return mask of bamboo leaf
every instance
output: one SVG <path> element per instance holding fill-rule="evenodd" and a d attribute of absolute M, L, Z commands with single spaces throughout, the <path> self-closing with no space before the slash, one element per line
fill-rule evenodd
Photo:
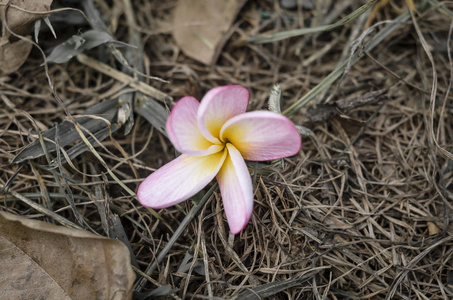
<path fill-rule="evenodd" d="M 87 110 L 81 115 L 87 115 L 100 117 L 102 118 L 82 117 L 77 118 L 78 123 L 91 132 L 96 133 L 103 130 L 108 127 L 107 122 L 112 122 L 115 116 L 117 109 L 116 107 L 117 103 L 117 99 L 113 99 L 96 104 Z M 65 121 L 59 124 L 59 128 L 58 137 L 60 142 L 58 146 L 62 147 L 74 143 L 80 140 L 80 136 L 75 128 L 73 123 L 69 121 Z M 17 155 L 13 158 L 12 162 L 17 163 L 30 159 L 33 159 L 44 155 L 44 151 L 39 140 L 36 140 L 26 147 Z M 56 148 L 55 136 L 56 132 L 56 126 L 43 132 L 42 134 L 47 151 L 54 151 Z"/>
<path fill-rule="evenodd" d="M 136 96 L 134 108 L 135 112 L 144 118 L 152 125 L 161 133 L 165 136 L 167 136 L 166 129 L 165 130 L 166 125 L 166 121 L 168 117 L 168 113 L 165 108 L 152 98 L 147 96 L 143 94 L 138 95 L 140 96 Z"/>
<path fill-rule="evenodd" d="M 93 29 L 86 32 L 80 35 L 74 35 L 70 38 L 61 44 L 55 47 L 51 53 L 46 59 L 44 63 L 48 63 L 51 62 L 59 64 L 69 61 L 73 57 L 85 51 L 99 46 L 103 44 L 110 43 L 115 43 L 117 47 L 120 46 L 128 46 L 128 44 L 116 41 L 112 36 L 105 31 Z"/>

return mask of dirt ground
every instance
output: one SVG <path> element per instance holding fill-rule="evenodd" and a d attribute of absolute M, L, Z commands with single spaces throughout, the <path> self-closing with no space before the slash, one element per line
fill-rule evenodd
<path fill-rule="evenodd" d="M 156 289 L 169 299 L 385 299 L 453 299 L 453 190 L 453 119 L 449 116 L 453 111 L 451 88 L 453 71 L 451 55 L 452 3 L 432 1 L 382 1 L 348 23 L 328 31 L 309 34 L 261 44 L 245 39 L 261 34 L 336 23 L 366 1 L 302 1 L 306 6 L 285 7 L 282 1 L 245 1 L 220 42 L 213 62 L 206 64 L 189 56 L 174 37 L 179 28 L 172 20 L 179 1 L 102 0 L 96 1 L 55 1 L 51 9 L 74 7 L 92 17 L 84 4 L 92 3 L 110 34 L 118 41 L 139 46 L 118 48 L 105 44 L 83 52 L 92 62 L 81 55 L 64 63 L 49 63 L 47 76 L 41 51 L 36 46 L 19 70 L 0 76 L 0 210 L 35 219 L 51 222 L 52 218 L 23 200 L 19 195 L 85 228 L 91 227 L 98 234 L 120 239 L 129 246 L 135 270 L 142 272 L 135 287 L 135 299 L 153 298 Z M 159 211 L 160 221 L 131 195 L 146 176 L 175 157 L 175 150 L 159 127 L 165 115 L 140 110 L 137 91 L 149 97 L 152 93 L 165 114 L 180 97 L 190 95 L 200 99 L 210 88 L 238 83 L 250 91 L 250 110 L 268 109 L 268 98 L 274 85 L 280 84 L 282 111 L 296 124 L 308 128 L 299 154 L 281 161 L 249 165 L 254 181 L 255 198 L 253 215 L 248 226 L 236 237 L 229 234 L 219 192 L 216 188 L 174 244 L 169 242 L 194 206 L 193 200 Z M 108 127 L 102 122 L 96 126 L 108 128 L 101 145 L 94 142 L 96 153 L 85 151 L 79 155 L 66 157 L 77 141 L 71 141 L 46 155 L 13 161 L 14 157 L 34 142 L 39 145 L 39 133 L 66 122 L 72 122 L 67 113 L 77 116 L 96 104 L 114 98 L 116 112 Z M 57 38 L 43 24 L 38 45 L 47 56 L 53 48 L 74 35 L 78 35 L 92 28 L 77 11 L 53 12 L 51 19 Z M 172 246 L 156 267 L 149 269 L 168 244 Z M 132 66 L 128 69 L 114 56 L 119 50 Z M 123 76 L 140 77 L 144 85 L 133 85 Z M 123 77 L 115 77 L 112 70 L 100 70 L 98 65 L 109 66 Z M 327 82 L 338 69 L 337 77 Z M 133 74 L 131 67 L 141 72 Z"/>

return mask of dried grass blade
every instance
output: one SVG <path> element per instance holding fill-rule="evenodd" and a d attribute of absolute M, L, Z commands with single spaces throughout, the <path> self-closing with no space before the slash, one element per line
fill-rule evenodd
<path fill-rule="evenodd" d="M 85 143 L 82 142 L 75 145 L 66 151 L 67 156 L 61 158 L 61 164 L 63 164 L 71 160 L 72 160 L 81 154 L 88 150 L 88 148 Z M 93 134 L 95 136 L 93 137 L 91 136 L 87 138 L 90 142 L 96 145 L 98 141 L 99 142 L 102 141 L 107 138 L 110 134 L 110 132 L 113 133 L 119 129 L 119 125 L 115 124 L 113 124 L 110 128 L 106 128 L 99 131 Z M 55 167 L 57 163 L 55 159 L 51 162 L 51 167 Z"/>
<path fill-rule="evenodd" d="M 232 300 L 240 299 L 243 300 L 257 300 L 272 296 L 280 292 L 295 286 L 301 286 L 305 282 L 311 279 L 322 270 L 325 268 L 321 268 L 319 269 L 313 270 L 296 279 L 289 280 L 281 282 L 272 282 L 258 286 L 254 288 L 245 290 L 235 297 L 229 299 Z"/>
<path fill-rule="evenodd" d="M 78 123 L 74 122 L 75 127 L 78 132 L 79 132 L 80 136 L 89 149 L 95 156 L 107 171 L 114 180 L 125 190 L 132 196 L 136 199 L 138 199 L 137 198 L 136 194 L 119 179 L 108 166 L 107 164 L 93 146 L 87 138 L 81 129 Z M 162 219 L 160 215 L 154 210 L 150 208 L 148 208 L 149 212 L 155 217 L 159 219 Z"/>
<path fill-rule="evenodd" d="M 141 96 L 135 96 L 134 112 L 135 112 L 144 118 L 152 125 L 161 133 L 165 136 L 167 136 L 166 129 L 165 130 L 166 125 L 166 121 L 168 117 L 168 113 L 167 110 L 154 100 L 147 96 L 142 94 Z"/>
<path fill-rule="evenodd" d="M 97 132 L 106 128 L 113 119 L 116 113 L 117 99 L 113 99 L 107 101 L 101 102 L 86 110 L 83 115 L 77 117 L 78 122 L 84 126 L 88 130 L 92 132 Z M 80 140 L 80 137 L 71 121 L 65 121 L 59 124 L 60 133 L 57 135 L 60 139 L 60 146 L 63 147 Z M 36 140 L 25 148 L 17 155 L 13 158 L 12 162 L 17 163 L 30 159 L 33 159 L 44 155 L 44 149 L 39 140 Z M 45 149 L 52 151 L 56 149 L 55 139 L 56 127 L 53 127 L 41 133 L 44 139 Z"/>
<path fill-rule="evenodd" d="M 347 66 L 351 66 L 357 62 L 360 58 L 364 56 L 364 52 L 370 51 L 379 44 L 387 37 L 397 29 L 408 20 L 410 16 L 409 12 L 405 12 L 399 16 L 392 22 L 387 25 L 378 33 L 375 36 L 364 48 L 363 52 L 356 52 L 349 58 L 344 61 L 333 71 L 327 76 L 317 85 L 301 98 L 283 112 L 282 114 L 286 116 L 290 116 L 306 105 L 318 95 L 323 91 L 329 88 L 333 82 L 339 78 L 343 73 Z"/>
<path fill-rule="evenodd" d="M 179 238 L 182 235 L 186 228 L 202 209 L 204 205 L 214 192 L 219 184 L 215 183 L 206 193 L 197 204 L 193 206 L 177 228 L 167 244 L 158 255 L 155 261 L 148 268 L 145 273 L 149 276 L 153 273 L 157 266 L 163 259 L 168 253 Z M 146 279 L 142 277 L 142 279 L 138 281 L 134 287 L 134 290 L 140 292 L 146 283 Z"/>
<path fill-rule="evenodd" d="M 435 104 L 438 86 L 438 82 L 435 62 L 432 54 L 430 48 L 430 46 L 425 39 L 412 10 L 410 10 L 415 30 L 422 46 L 431 64 L 432 70 L 432 86 L 430 96 L 430 108 L 431 106 L 429 117 L 429 125 L 430 137 L 434 143 L 436 147 L 446 158 L 453 159 L 453 154 L 451 153 L 440 145 L 436 137 L 434 130 L 434 119 L 436 104 Z"/>
<path fill-rule="evenodd" d="M 399 273 L 393 282 L 390 290 L 385 300 L 389 300 L 393 298 L 399 287 L 401 283 L 408 275 L 424 257 L 428 255 L 432 250 L 437 249 L 440 245 L 448 243 L 453 240 L 453 235 L 449 235 L 439 240 L 421 252 L 405 266 L 404 270 Z"/>
<path fill-rule="evenodd" d="M 293 37 L 314 33 L 329 31 L 338 27 L 343 26 L 349 23 L 353 20 L 361 15 L 374 5 L 379 0 L 371 0 L 352 12 L 348 15 L 337 22 L 333 24 L 314 27 L 308 28 L 304 28 L 268 34 L 264 34 L 257 36 L 247 38 L 245 42 L 251 43 L 260 44 L 273 42 Z"/>
<path fill-rule="evenodd" d="M 11 189 L 8 189 L 8 193 L 12 195 L 17 199 L 41 213 L 56 220 L 59 223 L 65 226 L 74 228 L 82 230 L 84 230 L 83 228 L 70 221 L 63 217 L 57 214 L 56 213 L 45 208 L 35 202 L 20 194 Z M 6 189 L 6 186 L 1 183 L 0 184 L 0 190 Z"/>
<path fill-rule="evenodd" d="M 109 66 L 98 61 L 83 54 L 77 55 L 77 60 L 81 63 L 86 65 L 98 71 L 119 81 L 127 84 L 141 92 L 153 98 L 162 101 L 172 100 L 170 96 L 152 87 L 144 82 L 138 80 Z"/>
<path fill-rule="evenodd" d="M 428 0 L 429 3 L 433 6 L 438 7 L 436 8 L 440 11 L 439 12 L 449 15 L 451 17 L 453 17 L 453 11 L 452 11 L 446 7 L 445 8 L 445 4 L 438 2 L 440 1 L 434 0 Z"/>

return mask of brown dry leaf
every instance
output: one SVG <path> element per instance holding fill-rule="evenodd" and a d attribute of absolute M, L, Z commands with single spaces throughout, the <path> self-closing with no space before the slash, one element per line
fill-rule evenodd
<path fill-rule="evenodd" d="M 8 74 L 12 73 L 16 71 L 24 64 L 28 57 L 30 53 L 32 48 L 32 44 L 24 40 L 19 40 L 12 43 L 7 42 L 6 44 L 0 46 L 0 74 Z"/>
<path fill-rule="evenodd" d="M 0 4 L 5 4 L 9 3 L 9 6 L 0 6 L 0 16 L 3 16 L 6 8 L 7 8 L 7 13 L 6 18 L 9 29 L 15 33 L 19 35 L 26 35 L 30 32 L 31 27 L 36 20 L 47 17 L 49 14 L 38 14 L 40 13 L 49 11 L 53 0 L 0 0 Z M 29 11 L 36 12 L 38 13 L 31 13 L 19 10 L 13 6 L 16 6 L 24 10 Z"/>
<path fill-rule="evenodd" d="M 177 43 L 184 53 L 190 57 L 207 65 L 214 63 L 217 58 L 216 55 L 223 46 L 226 41 L 225 36 L 236 16 L 246 1 L 244 0 L 179 0 L 175 9 L 173 21 L 173 35 Z"/>
<path fill-rule="evenodd" d="M 119 241 L 99 236 L 83 231 L 49 224 L 44 222 L 28 219 L 3 212 L 0 212 L 0 273 L 0 292 L 2 299 L 106 299 L 130 299 L 132 295 L 132 288 L 135 276 L 130 265 L 130 257 L 127 247 Z"/>
<path fill-rule="evenodd" d="M 0 14 L 0 20 L 5 14 L 6 9 L 6 19 L 9 29 L 16 34 L 21 36 L 25 36 L 30 33 L 31 28 L 36 20 L 47 17 L 49 14 L 41 14 L 44 12 L 49 12 L 53 0 L 0 0 Z M 9 74 L 18 70 L 24 63 L 28 57 L 32 48 L 32 44 L 23 40 L 19 39 L 11 34 L 4 26 L 2 26 L 3 30 L 0 42 L 0 74 Z M 1 20 L 3 25 L 4 20 Z"/>
<path fill-rule="evenodd" d="M 435 235 L 441 232 L 442 231 L 434 222 L 428 221 L 427 223 L 429 235 Z"/>

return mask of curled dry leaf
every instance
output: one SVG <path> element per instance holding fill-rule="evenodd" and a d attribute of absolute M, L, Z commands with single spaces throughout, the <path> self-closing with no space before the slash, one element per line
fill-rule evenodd
<path fill-rule="evenodd" d="M 130 299 L 132 295 L 132 288 L 135 276 L 130 265 L 130 257 L 127 247 L 119 241 L 95 235 L 84 231 L 53 225 L 40 221 L 32 220 L 2 212 L 0 212 L 0 273 L 0 292 L 2 299 L 118 299 Z"/>
<path fill-rule="evenodd" d="M 5 15 L 5 9 L 6 11 L 6 21 L 10 30 L 16 34 L 22 36 L 27 36 L 36 20 L 47 17 L 48 15 L 43 13 L 48 12 L 52 3 L 52 0 L 0 0 L 0 14 L 0 18 Z M 32 44 L 24 40 L 19 39 L 13 35 L 7 30 L 3 30 L 4 36 L 1 37 L 0 44 L 0 74 L 8 74 L 17 71 L 27 59 L 32 48 Z M 2 27 L 5 20 L 2 20 Z"/>
<path fill-rule="evenodd" d="M 9 6 L 4 5 L 0 7 L 0 12 L 2 17 L 6 8 L 7 10 L 6 18 L 9 29 L 15 33 L 23 36 L 29 34 L 31 28 L 36 20 L 47 17 L 49 14 L 41 14 L 44 12 L 48 12 L 53 0 L 0 0 L 0 4 L 9 4 Z M 15 8 L 17 7 L 21 8 L 22 10 Z"/>
<path fill-rule="evenodd" d="M 175 9 L 173 21 L 173 35 L 176 41 L 184 53 L 190 57 L 207 65 L 214 63 L 216 59 L 216 55 L 223 46 L 226 41 L 225 36 L 236 16 L 246 1 L 244 0 L 179 0 Z"/>
<path fill-rule="evenodd" d="M 32 44 L 24 40 L 19 40 L 12 43 L 7 42 L 6 44 L 0 46 L 0 73 L 7 74 L 12 73 L 16 71 L 24 64 L 28 57 L 32 48 Z"/>

